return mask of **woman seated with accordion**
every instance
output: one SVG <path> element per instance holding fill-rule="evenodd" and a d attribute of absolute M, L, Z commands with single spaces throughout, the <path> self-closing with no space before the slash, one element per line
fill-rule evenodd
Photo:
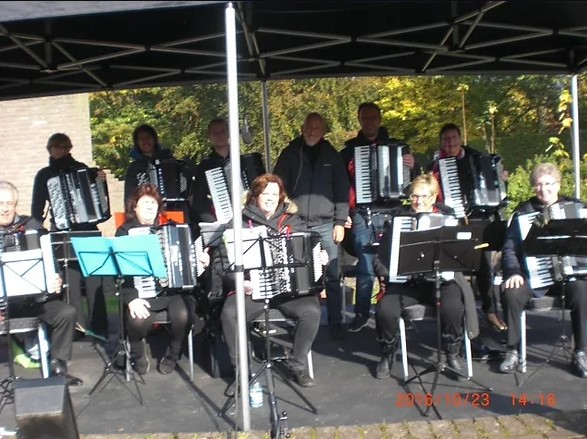
<path fill-rule="evenodd" d="M 158 366 L 158 371 L 163 374 L 169 374 L 174 370 L 181 353 L 181 349 L 191 326 L 193 311 L 193 302 L 191 296 L 181 291 L 177 294 L 165 294 L 166 290 L 155 278 L 130 277 L 125 279 L 122 291 L 122 299 L 127 309 L 126 322 L 126 332 L 130 342 L 130 351 L 133 369 L 140 375 L 146 374 L 149 370 L 149 360 L 145 352 L 145 338 L 152 325 L 156 320 L 158 312 L 167 311 L 169 320 L 171 324 L 171 339 L 164 355 L 160 360 Z M 152 185 L 144 185 L 134 189 L 127 201 L 126 212 L 126 221 L 116 230 L 116 236 L 135 235 L 142 234 L 131 231 L 137 228 L 146 228 L 145 233 L 156 233 L 159 225 L 159 217 L 163 209 L 163 201 L 156 187 Z"/>
<path fill-rule="evenodd" d="M 250 228 L 265 225 L 269 237 L 302 231 L 300 227 L 301 223 L 297 214 L 297 206 L 287 198 L 282 181 L 278 176 L 271 174 L 262 174 L 254 180 L 248 192 L 242 218 L 243 227 Z M 291 291 L 292 294 L 278 294 L 271 299 L 270 306 L 279 310 L 285 315 L 295 320 L 297 324 L 295 331 L 292 350 L 288 365 L 290 375 L 294 382 L 303 387 L 312 387 L 315 381 L 308 375 L 307 357 L 319 329 L 321 312 L 318 294 L 296 295 L 297 291 Z M 237 314 L 234 275 L 225 272 L 223 282 L 228 293 L 221 314 L 221 323 L 233 370 L 236 368 L 237 342 Z M 265 301 L 252 299 L 254 286 L 247 273 L 244 286 L 246 297 L 246 314 L 248 323 L 262 315 Z M 222 244 L 213 251 L 213 258 L 222 258 L 225 267 L 229 267 L 226 246 Z M 321 254 L 320 262 L 324 259 Z"/>
<path fill-rule="evenodd" d="M 382 356 L 377 366 L 375 375 L 377 379 L 389 378 L 398 342 L 397 333 L 399 325 L 399 319 L 406 307 L 420 303 L 435 304 L 435 283 L 421 274 L 406 280 L 390 276 L 390 264 L 393 230 L 399 217 L 407 217 L 407 230 L 424 230 L 431 226 L 449 225 L 454 217 L 454 210 L 445 204 L 436 202 L 440 190 L 438 182 L 432 174 L 425 174 L 417 177 L 412 181 L 410 189 L 410 205 L 394 209 L 392 222 L 387 224 L 377 253 L 374 259 L 374 267 L 381 284 L 385 286 L 383 295 L 379 300 L 376 312 L 376 326 L 378 337 L 382 350 Z M 460 356 L 463 340 L 463 317 L 467 311 L 468 332 L 476 335 L 478 331 L 473 292 L 468 282 L 461 273 L 443 273 L 440 286 L 442 337 L 448 365 L 453 370 L 460 374 L 462 370 Z"/>

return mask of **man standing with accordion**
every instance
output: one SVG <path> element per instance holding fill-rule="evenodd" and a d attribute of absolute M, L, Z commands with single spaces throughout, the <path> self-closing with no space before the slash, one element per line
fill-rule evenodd
<path fill-rule="evenodd" d="M 517 346 L 520 341 L 520 316 L 525 306 L 532 297 L 541 297 L 546 294 L 561 295 L 561 288 L 565 288 L 566 306 L 571 309 L 571 320 L 575 346 L 572 362 L 572 366 L 576 374 L 583 378 L 587 377 L 587 280 L 583 277 L 572 277 L 563 284 L 559 282 L 540 282 L 544 284 L 551 283 L 547 288 L 531 288 L 534 274 L 526 263 L 526 257 L 523 251 L 520 218 L 533 213 L 546 217 L 546 213 L 561 203 L 571 203 L 581 209 L 585 208 L 584 204 L 578 200 L 563 196 L 559 196 L 560 186 L 562 176 L 558 167 L 550 163 L 536 165 L 530 177 L 531 184 L 535 192 L 535 196 L 520 204 L 514 212 L 507 231 L 503 250 L 502 263 L 504 282 L 504 308 L 507 325 L 507 345 L 509 350 L 499 369 L 503 373 L 514 373 L 519 365 Z"/>
<path fill-rule="evenodd" d="M 56 277 L 52 285 L 47 284 L 48 294 L 39 296 L 10 299 L 6 306 L 10 306 L 9 318 L 35 316 L 50 327 L 51 337 L 50 343 L 51 359 L 51 374 L 67 376 L 67 362 L 71 361 L 76 309 L 60 300 L 62 282 L 60 277 Z M 0 181 L 0 236 L 1 244 L 0 253 L 18 251 L 23 250 L 21 241 L 25 239 L 25 232 L 45 233 L 42 224 L 33 217 L 17 215 L 18 192 L 15 186 L 6 181 Z M 68 385 L 81 385 L 84 383 L 79 379 L 68 375 Z M 52 255 L 43 255 L 43 257 L 52 257 Z"/>
<path fill-rule="evenodd" d="M 31 216 L 42 225 L 47 215 L 45 210 L 48 203 L 51 210 L 51 232 L 57 231 L 55 220 L 56 215 L 55 206 L 51 205 L 51 199 L 48 187 L 48 181 L 54 177 L 71 173 L 80 170 L 86 170 L 97 173 L 96 179 L 101 179 L 105 182 L 106 176 L 102 170 L 89 170 L 87 165 L 74 159 L 70 152 L 73 146 L 69 137 L 62 133 L 55 133 L 49 137 L 46 148 L 49 153 L 49 166 L 39 170 L 34 178 L 31 208 Z M 76 321 L 89 328 L 99 336 L 107 337 L 108 331 L 108 324 L 105 300 L 103 292 L 101 278 L 95 277 L 83 278 L 77 260 L 68 263 L 67 271 L 65 275 L 68 286 L 69 295 L 67 299 L 76 310 Z M 99 231 L 95 223 L 74 223 L 66 230 L 73 231 Z M 87 326 L 82 307 L 82 289 L 84 285 L 88 302 L 89 322 Z M 69 210 L 73 201 L 69 199 L 59 199 Z"/>
<path fill-rule="evenodd" d="M 355 267 L 356 273 L 356 293 L 355 316 L 348 329 L 351 332 L 358 332 L 367 325 L 370 315 L 372 293 L 375 276 L 373 265 L 373 253 L 370 247 L 376 240 L 375 229 L 372 222 L 374 213 L 378 211 L 386 212 L 395 207 L 401 205 L 400 194 L 383 199 L 377 195 L 380 191 L 371 183 L 384 179 L 389 182 L 391 180 L 403 190 L 412 179 L 420 173 L 420 169 L 406 144 L 400 151 L 394 159 L 402 162 L 403 169 L 407 170 L 408 178 L 404 180 L 404 175 L 397 172 L 397 166 L 391 166 L 391 157 L 384 166 L 373 166 L 380 161 L 376 158 L 378 146 L 389 145 L 396 142 L 390 138 L 386 129 L 381 126 L 381 110 L 375 103 L 366 102 L 359 105 L 358 112 L 358 118 L 361 128 L 356 137 L 349 140 L 345 143 L 345 147 L 341 153 L 349 176 L 351 186 L 349 200 L 349 217 L 351 221 L 350 231 L 355 253 L 358 260 Z M 372 201 L 367 202 L 357 197 L 358 186 L 368 186 L 375 196 L 371 197 Z M 357 163 L 357 149 L 363 147 L 368 153 L 364 163 Z M 390 154 L 397 151 L 397 149 L 389 147 Z M 365 181 L 357 182 L 362 176 Z"/>

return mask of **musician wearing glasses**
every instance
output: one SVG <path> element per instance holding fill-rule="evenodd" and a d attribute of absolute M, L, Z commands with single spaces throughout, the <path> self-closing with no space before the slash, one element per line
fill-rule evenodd
<path fill-rule="evenodd" d="M 330 260 L 326 270 L 327 312 L 331 338 L 340 340 L 345 337 L 345 329 L 342 323 L 342 289 L 340 284 L 339 245 L 344 237 L 344 225 L 348 216 L 348 203 L 349 183 L 341 156 L 333 146 L 324 137 L 327 131 L 326 120 L 318 113 L 310 113 L 305 117 L 300 136 L 291 141 L 278 157 L 273 172 L 282 179 L 286 192 L 299 207 L 299 215 L 307 229 L 320 234 L 322 248 L 328 253 Z"/>
<path fill-rule="evenodd" d="M 49 326 L 51 335 L 50 342 L 51 361 L 50 365 L 52 374 L 66 376 L 69 385 L 83 385 L 82 380 L 68 375 L 68 363 L 72 357 L 72 346 L 74 334 L 76 309 L 60 300 L 62 283 L 61 277 L 57 276 L 52 285 L 46 285 L 50 290 L 47 295 L 30 298 L 22 297 L 9 299 L 9 318 L 34 316 Z M 9 252 L 22 250 L 21 244 L 26 232 L 35 231 L 39 234 L 46 233 L 41 222 L 32 217 L 17 214 L 18 192 L 15 186 L 6 181 L 0 181 L 0 222 L 1 252 Z"/>
<path fill-rule="evenodd" d="M 500 366 L 500 373 L 515 373 L 519 363 L 517 347 L 520 341 L 520 317 L 523 309 L 532 297 L 541 297 L 546 294 L 553 295 L 561 295 L 561 282 L 556 283 L 545 281 L 535 283 L 539 286 L 533 289 L 530 284 L 539 278 L 531 266 L 526 264 L 526 256 L 523 251 L 520 221 L 526 214 L 538 213 L 544 219 L 558 208 L 563 208 L 562 203 L 570 203 L 581 208 L 586 207 L 579 200 L 560 195 L 561 173 L 558 167 L 550 163 L 544 163 L 536 166 L 529 177 L 536 196 L 520 204 L 513 213 L 507 232 L 502 254 L 503 284 L 504 290 L 503 295 L 505 318 L 508 326 L 507 335 L 508 354 Z M 583 278 L 571 278 L 566 281 L 564 288 L 566 305 L 571 311 L 571 319 L 575 350 L 572 360 L 572 366 L 576 374 L 581 377 L 587 377 L 587 359 L 585 354 L 587 346 L 587 280 Z M 532 221 L 542 221 L 540 217 Z M 540 287 L 549 283 L 549 287 Z"/>
<path fill-rule="evenodd" d="M 421 276 L 417 276 L 403 283 L 399 283 L 389 275 L 392 239 L 392 223 L 387 223 L 379 248 L 374 260 L 375 271 L 381 283 L 384 287 L 376 309 L 376 328 L 382 351 L 382 355 L 375 372 L 375 378 L 384 379 L 389 377 L 398 342 L 397 334 L 399 318 L 406 307 L 420 303 L 435 304 L 434 281 L 428 280 Z M 448 366 L 459 373 L 463 370 L 461 363 L 461 350 L 463 342 L 463 318 L 466 312 L 467 318 L 468 332 L 475 336 L 478 332 L 475 305 L 472 289 L 462 273 L 442 273 L 443 279 L 440 287 L 441 303 L 442 337 Z M 410 206 L 397 207 L 392 213 L 394 217 L 405 216 L 412 216 L 421 223 L 427 214 L 441 214 L 446 218 L 454 219 L 454 210 L 437 200 L 440 188 L 438 182 L 431 174 L 417 176 L 412 182 L 410 192 Z"/>
<path fill-rule="evenodd" d="M 455 189 L 458 185 L 462 193 L 471 193 L 471 187 L 473 176 L 464 171 L 470 157 L 475 156 L 482 156 L 481 152 L 466 145 L 462 141 L 460 128 L 456 124 L 448 123 L 441 127 L 439 135 L 440 146 L 433 163 L 427 168 L 441 181 L 440 159 L 455 158 L 459 174 L 455 174 L 456 180 L 446 179 L 454 187 L 450 188 L 442 188 L 438 198 L 444 202 L 449 199 L 449 193 L 443 193 Z M 504 331 L 507 327 L 500 317 L 497 309 L 498 299 L 497 294 L 494 290 L 494 274 L 492 270 L 494 254 L 490 251 L 485 251 L 482 255 L 480 267 L 475 276 L 482 303 L 482 310 L 490 324 L 499 331 Z M 491 221 L 501 221 L 506 203 L 495 209 L 477 209 L 473 212 L 468 214 L 468 220 L 473 218 Z M 502 182 L 506 182 L 509 174 L 505 170 L 500 173 L 499 178 Z M 502 243 L 494 243 L 499 247 Z M 501 234 L 503 240 L 503 227 Z"/>
<path fill-rule="evenodd" d="M 49 154 L 49 166 L 43 168 L 38 171 L 34 179 L 31 206 L 31 216 L 42 224 L 48 215 L 48 211 L 51 210 L 51 232 L 57 231 L 54 217 L 55 213 L 51 205 L 48 182 L 51 178 L 82 169 L 88 169 L 87 165 L 74 159 L 71 153 L 73 146 L 71 140 L 65 133 L 55 133 L 49 137 L 46 147 Z M 106 307 L 101 278 L 95 277 L 83 278 L 77 260 L 70 260 L 67 265 L 65 276 L 68 286 L 69 302 L 76 310 L 76 322 L 82 325 L 81 329 L 89 328 L 98 335 L 106 338 L 108 334 L 108 323 Z M 71 225 L 67 231 L 99 231 L 95 223 L 81 223 Z M 88 318 L 85 317 L 82 305 L 82 291 L 85 291 L 88 305 Z M 106 181 L 106 175 L 102 170 L 98 170 L 96 178 Z M 84 336 L 81 331 L 78 336 Z"/>
<path fill-rule="evenodd" d="M 152 278 L 142 282 L 140 287 L 133 284 L 136 279 L 128 278 L 124 282 L 122 293 L 122 299 L 126 307 L 127 314 L 126 329 L 130 344 L 130 351 L 133 369 L 140 375 L 146 374 L 150 368 L 150 362 L 145 350 L 145 337 L 156 320 L 158 312 L 166 310 L 171 324 L 171 337 L 165 353 L 158 363 L 158 371 L 165 375 L 170 374 L 175 368 L 180 356 L 182 346 L 190 330 L 194 308 L 191 296 L 187 293 L 167 294 L 165 288 Z M 116 230 L 116 236 L 122 236 L 129 235 L 129 230 L 137 228 L 148 228 L 145 233 L 156 233 L 160 215 L 163 211 L 163 202 L 160 194 L 155 186 L 147 184 L 135 188 L 127 201 L 126 210 L 126 221 Z M 150 281 L 153 288 L 142 287 Z"/>
<path fill-rule="evenodd" d="M 266 226 L 270 236 L 295 232 L 306 231 L 297 213 L 297 206 L 287 198 L 282 180 L 274 174 L 263 174 L 255 179 L 247 194 L 246 203 L 243 209 L 243 227 L 250 228 L 260 226 Z M 304 388 L 314 386 L 314 381 L 308 374 L 307 357 L 318 331 L 320 323 L 320 304 L 317 294 L 295 296 L 296 291 L 291 291 L 295 295 L 279 294 L 271 299 L 270 306 L 279 310 L 286 316 L 295 320 L 297 325 L 295 330 L 292 350 L 288 365 L 288 370 L 293 381 Z M 237 354 L 237 316 L 234 275 L 225 273 L 224 283 L 228 292 L 221 314 L 221 324 L 231 361 L 234 370 L 236 366 Z M 248 323 L 263 314 L 264 301 L 253 301 L 251 297 L 254 288 L 251 280 L 245 280 L 246 308 L 246 316 Z M 225 247 L 221 244 L 213 257 L 223 257 L 225 267 L 229 266 Z M 328 256 L 325 254 L 321 256 L 322 262 L 327 262 Z"/>
<path fill-rule="evenodd" d="M 390 138 L 386 129 L 381 126 L 381 110 L 377 105 L 371 102 L 364 102 L 358 108 L 358 118 L 361 129 L 355 137 L 347 141 L 341 153 L 348 173 L 351 187 L 349 201 L 349 220 L 346 225 L 350 230 L 350 238 L 357 258 L 356 271 L 356 292 L 355 317 L 347 329 L 351 332 L 358 332 L 367 325 L 370 315 L 372 294 L 375 277 L 373 266 L 373 253 L 371 246 L 378 238 L 373 216 L 377 212 L 386 212 L 402 204 L 400 198 L 383 200 L 379 199 L 366 203 L 357 198 L 356 176 L 358 171 L 355 157 L 357 148 L 367 146 L 372 153 L 380 145 L 386 145 L 397 140 Z M 401 159 L 404 165 L 409 171 L 409 179 L 411 180 L 420 173 L 420 167 L 416 162 L 414 157 L 407 147 L 403 149 Z M 385 178 L 390 181 L 393 177 L 397 180 L 400 176 L 388 174 Z M 371 160 L 366 160 L 366 166 L 373 168 Z"/>

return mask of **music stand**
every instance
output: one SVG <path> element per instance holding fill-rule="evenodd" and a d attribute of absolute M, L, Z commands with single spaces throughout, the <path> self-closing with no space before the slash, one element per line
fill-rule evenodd
<path fill-rule="evenodd" d="M 83 276 L 116 277 L 116 295 L 119 300 L 119 340 L 116 348 L 105 367 L 101 376 L 87 395 L 89 398 L 97 390 L 102 382 L 110 375 L 109 379 L 102 386 L 101 390 L 115 377 L 123 384 L 130 394 L 134 397 L 143 405 L 143 401 L 134 372 L 130 363 L 130 346 L 126 339 L 124 324 L 124 308 L 121 293 L 125 276 L 152 276 L 160 278 L 167 277 L 159 239 L 156 235 L 145 235 L 143 236 L 125 236 L 114 238 L 93 237 L 81 238 L 72 238 L 72 244 L 80 264 Z M 137 393 L 136 397 L 125 384 L 132 379 L 134 381 Z M 121 356 L 124 360 L 124 381 L 119 374 L 120 370 L 115 366 L 122 363 Z M 141 378 L 141 384 L 145 381 Z"/>
<path fill-rule="evenodd" d="M 560 326 L 560 334 L 557 342 L 547 357 L 534 372 L 517 385 L 520 386 L 528 381 L 545 365 L 552 359 L 557 351 L 562 351 L 572 358 L 572 343 L 565 331 L 566 285 L 571 277 L 587 276 L 587 222 L 581 218 L 551 220 L 543 224 L 537 222 L 533 223 L 523 243 L 523 248 L 526 255 L 531 256 L 552 257 L 553 266 L 555 275 L 555 282 L 561 284 L 561 315 L 559 320 Z M 565 271 L 565 258 L 578 258 L 583 259 L 583 270 L 578 273 Z"/>
<path fill-rule="evenodd" d="M 5 303 L 4 321 L 2 326 L 8 337 L 8 359 L 9 375 L 0 382 L 0 412 L 6 404 L 14 401 L 14 383 L 19 377 L 15 375 L 13 353 L 10 345 L 11 323 L 9 297 L 17 297 L 34 296 L 49 292 L 50 276 L 55 276 L 55 270 L 50 270 L 50 261 L 44 261 L 41 249 L 13 252 L 3 252 L 3 243 L 0 238 L 0 301 Z M 48 241 L 43 240 L 41 245 L 45 246 Z"/>
<path fill-rule="evenodd" d="M 249 379 L 249 387 L 260 378 L 261 374 L 265 372 L 268 395 L 268 400 L 270 407 L 271 433 L 270 438 L 277 438 L 290 437 L 287 425 L 287 413 L 284 411 L 279 414 L 275 393 L 274 372 L 307 404 L 314 414 L 318 414 L 318 410 L 290 381 L 280 369 L 274 367 L 273 363 L 283 358 L 275 359 L 271 356 L 271 337 L 269 329 L 270 321 L 269 315 L 270 305 L 270 300 L 281 294 L 277 289 L 263 284 L 262 280 L 269 277 L 275 270 L 287 268 L 296 268 L 305 265 L 301 260 L 293 260 L 282 263 L 275 263 L 272 256 L 271 247 L 276 247 L 275 237 L 267 237 L 266 227 L 262 226 L 251 229 L 244 229 L 243 232 L 248 233 L 252 236 L 257 235 L 253 238 L 243 239 L 243 257 L 249 253 L 249 257 L 244 260 L 246 269 L 256 271 L 261 281 L 259 288 L 251 298 L 255 300 L 263 300 L 264 323 L 267 330 L 265 341 L 265 356 L 262 367 Z M 230 397 L 217 415 L 223 416 L 236 400 L 236 391 L 234 396 Z M 227 248 L 231 247 L 230 240 L 234 238 L 228 229 L 225 238 L 227 242 Z M 234 264 L 231 254 L 229 250 L 229 261 Z"/>
<path fill-rule="evenodd" d="M 485 248 L 474 235 L 474 231 L 469 226 L 447 226 L 427 230 L 402 232 L 400 239 L 398 274 L 405 275 L 433 273 L 434 277 L 435 304 L 437 339 L 437 359 L 431 365 L 403 383 L 406 390 L 410 394 L 409 384 L 417 378 L 422 388 L 426 394 L 432 395 L 431 403 L 423 414 L 428 417 L 431 408 L 433 408 L 438 418 L 443 419 L 434 402 L 434 397 L 440 374 L 446 370 L 450 370 L 454 374 L 471 381 L 489 391 L 492 389 L 448 366 L 442 359 L 442 332 L 440 308 L 441 304 L 441 272 L 445 271 L 462 272 L 473 271 L 478 267 L 480 259 L 480 249 Z M 428 393 L 425 388 L 421 377 L 430 373 L 434 373 L 433 383 Z M 417 402 L 415 402 L 416 406 L 422 411 Z"/>

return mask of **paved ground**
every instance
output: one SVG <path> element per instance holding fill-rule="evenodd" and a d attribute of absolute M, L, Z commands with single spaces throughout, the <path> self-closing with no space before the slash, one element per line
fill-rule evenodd
<path fill-rule="evenodd" d="M 555 358 L 528 381 L 517 387 L 523 377 L 496 373 L 498 360 L 474 363 L 474 379 L 494 389 L 491 393 L 472 382 L 457 382 L 441 373 L 436 395 L 441 421 L 432 412 L 428 418 L 411 404 L 402 385 L 399 357 L 394 366 L 392 379 L 376 380 L 372 375 L 379 356 L 372 320 L 370 327 L 356 334 L 349 334 L 345 341 L 335 342 L 330 339 L 326 326 L 321 327 L 313 349 L 317 385 L 302 392 L 320 411 L 316 415 L 279 377 L 275 378 L 278 410 L 287 410 L 289 427 L 296 438 L 420 438 L 583 437 L 587 432 L 587 380 L 573 376 L 562 351 L 556 353 Z M 213 438 L 228 437 L 239 417 L 233 406 L 225 416 L 216 416 L 226 399 L 223 393 L 228 383 L 224 379 L 211 377 L 202 367 L 204 355 L 198 348 L 194 383 L 189 383 L 187 359 L 183 359 L 177 372 L 165 377 L 152 370 L 138 386 L 144 405 L 139 404 L 133 382 L 124 385 L 115 378 L 90 398 L 86 395 L 104 370 L 103 348 L 85 340 L 74 343 L 74 359 L 69 370 L 84 380 L 84 385 L 70 389 L 79 432 L 87 438 Z M 557 338 L 557 312 L 530 313 L 528 317 L 530 366 L 526 377 L 535 370 L 538 363 L 549 355 Z M 408 348 L 413 365 L 419 372 L 435 357 L 435 326 L 433 321 L 416 322 L 408 332 Z M 252 434 L 243 437 L 262 438 L 269 427 L 269 408 L 266 400 L 263 407 L 251 409 Z M 0 426 L 16 427 L 14 405 L 7 405 L 0 414 Z M 484 327 L 478 342 L 498 344 L 502 335 Z M 151 337 L 153 357 L 161 355 L 162 335 Z M 23 377 L 39 376 L 37 371 L 24 370 L 17 366 L 16 373 Z M 414 383 L 410 389 L 417 399 L 425 398 L 424 391 Z M 429 388 L 434 374 L 424 376 L 424 387 Z M 5 361 L 6 345 L 3 339 L 0 349 Z M 8 375 L 5 362 L 0 376 Z M 196 339 L 197 348 L 203 345 L 199 335 Z"/>

